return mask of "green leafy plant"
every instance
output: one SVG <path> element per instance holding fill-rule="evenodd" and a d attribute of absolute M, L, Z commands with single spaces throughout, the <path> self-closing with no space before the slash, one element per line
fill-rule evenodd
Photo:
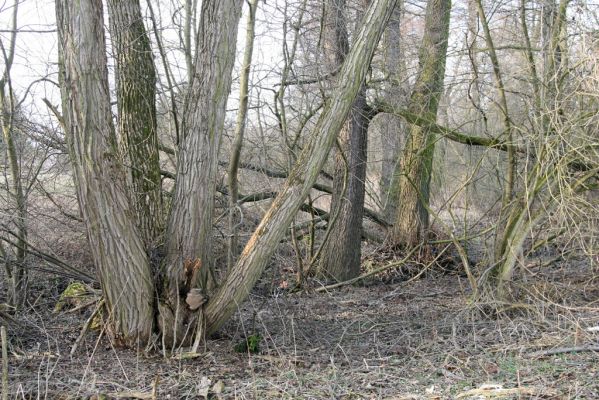
<path fill-rule="evenodd" d="M 245 353 L 249 352 L 250 353 L 255 354 L 259 352 L 259 345 L 262 338 L 259 334 L 254 334 L 247 337 L 239 343 L 234 346 L 234 350 L 239 353 Z"/>

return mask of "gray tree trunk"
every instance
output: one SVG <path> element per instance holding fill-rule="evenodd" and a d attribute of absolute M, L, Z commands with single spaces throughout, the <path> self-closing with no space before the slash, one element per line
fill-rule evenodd
<path fill-rule="evenodd" d="M 390 189 L 398 184 L 393 181 L 394 174 L 401 150 L 404 146 L 406 133 L 406 124 L 400 117 L 390 114 L 380 113 L 372 123 L 380 134 L 380 158 L 381 169 L 378 194 L 381 202 L 381 212 L 387 221 L 392 221 L 395 216 L 398 202 L 397 192 Z M 405 108 L 409 95 L 409 82 L 406 78 L 407 73 L 405 63 L 405 57 L 402 57 L 401 46 L 402 39 L 401 30 L 401 19 L 403 4 L 403 0 L 397 2 L 384 35 L 383 44 L 384 51 L 383 56 L 385 74 L 390 78 L 383 94 L 385 103 L 398 108 Z"/>
<path fill-rule="evenodd" d="M 159 155 L 156 127 L 156 74 L 150 42 L 143 21 L 139 0 L 109 0 L 108 5 L 110 24 L 110 30 L 116 61 L 116 88 L 118 111 L 118 128 L 123 156 L 128 172 L 131 187 L 128 191 L 135 215 L 138 228 L 148 249 L 158 245 L 157 240 L 162 233 L 163 217 Z"/>
<path fill-rule="evenodd" d="M 391 240 L 394 244 L 409 247 L 413 246 L 420 242 L 428 229 L 429 215 L 428 211 L 431 173 L 434 150 L 434 135 L 425 128 L 415 125 L 411 125 L 405 147 L 395 173 L 398 183 L 398 206 Z M 436 120 L 439 99 L 443 89 L 446 57 L 448 42 L 451 0 L 429 0 L 426 11 L 424 34 L 419 57 L 420 70 L 413 90 L 408 108 L 410 112 L 432 121 Z"/>
<path fill-rule="evenodd" d="M 126 174 L 119 158 L 119 151 L 111 114 L 106 57 L 102 0 L 58 0 L 56 4 L 59 39 L 60 77 L 66 132 L 78 195 L 92 253 L 97 269 L 108 311 L 113 336 L 127 344 L 145 343 L 150 339 L 154 320 L 153 307 L 154 291 L 153 276 L 143 242 L 136 227 L 126 192 Z"/>
<path fill-rule="evenodd" d="M 362 223 L 365 187 L 367 134 L 369 119 L 364 89 L 362 87 L 351 110 L 347 121 L 340 132 L 338 140 L 339 146 L 336 150 L 333 189 L 331 200 L 329 227 L 330 232 L 324 245 L 318 271 L 323 278 L 344 281 L 360 274 Z M 330 71 L 335 71 L 341 66 L 349 50 L 347 27 L 344 15 L 347 11 L 345 0 L 330 0 L 325 2 L 324 33 L 324 55 Z"/>
<path fill-rule="evenodd" d="M 340 134 L 339 141 L 341 149 L 337 149 L 331 206 L 331 232 L 323 249 L 319 272 L 324 278 L 344 281 L 358 276 L 360 272 L 361 257 L 362 219 L 363 218 L 367 157 L 366 152 L 368 127 L 370 122 L 364 89 L 359 92 L 350 114 L 349 119 Z"/>
<path fill-rule="evenodd" d="M 194 73 L 185 106 L 182 128 L 183 136 L 180 140 L 176 187 L 174 191 L 173 204 L 167 227 L 166 242 L 167 257 L 165 263 L 165 291 L 159 320 L 163 327 L 163 333 L 177 321 L 191 321 L 194 317 L 188 311 L 184 302 L 186 291 L 196 286 L 206 291 L 216 282 L 209 282 L 212 257 L 212 223 L 219 147 L 224 128 L 225 108 L 232 81 L 232 71 L 235 55 L 238 25 L 243 5 L 243 0 L 210 0 L 202 2 Z M 193 282 L 185 284 L 187 271 L 192 265 L 194 269 Z M 177 326 L 183 330 L 187 327 Z M 180 337 L 181 332 L 175 333 Z"/>

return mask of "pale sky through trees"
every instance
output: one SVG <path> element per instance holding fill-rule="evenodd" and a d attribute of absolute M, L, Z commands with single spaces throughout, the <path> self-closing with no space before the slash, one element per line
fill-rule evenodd
<path fill-rule="evenodd" d="M 54 0 L 22 0 L 19 5 L 16 55 L 12 72 L 13 86 L 17 95 L 22 94 L 31 85 L 29 96 L 24 103 L 25 109 L 47 123 L 53 118 L 40 100 L 47 97 L 55 105 L 59 105 L 59 90 L 55 85 L 45 82 L 32 83 L 43 78 L 57 82 L 57 54 Z M 251 83 L 256 87 L 273 89 L 280 78 L 279 73 L 282 66 L 282 29 L 284 8 L 292 3 L 284 0 L 270 0 L 259 4 L 257 16 L 256 37 Z M 179 28 L 183 7 L 181 1 L 154 1 L 153 6 L 159 17 L 164 44 L 168 51 L 170 67 L 178 82 L 184 82 L 186 74 L 184 58 L 179 48 Z M 448 53 L 446 85 L 450 85 L 462 79 L 458 64 L 464 64 L 466 39 L 467 7 L 465 2 L 455 1 L 452 8 L 451 29 Z M 599 4 L 595 1 L 577 1 L 572 4 L 570 13 L 573 25 L 580 32 L 591 32 L 599 27 Z M 494 35 L 509 45 L 521 46 L 521 37 L 512 35 L 513 26 L 518 24 L 517 13 L 502 14 L 493 12 L 489 14 Z M 402 21 L 404 40 L 408 42 L 418 41 L 421 34 L 424 1 L 405 5 L 410 12 L 404 14 Z M 3 0 L 0 5 L 0 34 L 4 43 L 8 43 L 13 0 Z M 239 61 L 237 57 L 228 109 L 236 109 L 237 83 Z M 241 54 L 244 40 L 245 14 L 240 21 L 237 55 Z M 405 45 L 406 56 L 415 62 L 415 46 Z M 154 53 L 156 66 L 163 79 L 163 66 L 156 49 Z M 152 43 L 155 49 L 155 37 L 148 19 L 146 23 Z M 261 90 L 261 101 L 271 101 L 272 94 Z M 146 1 L 142 1 L 142 9 L 147 19 L 149 14 Z M 413 75 L 416 66 L 413 62 L 408 67 L 408 75 Z M 291 12 L 297 8 L 295 4 L 287 9 Z M 256 96 L 255 88 L 249 96 Z M 108 42 L 108 54 L 112 52 Z M 294 35 L 289 29 L 288 36 Z M 105 24 L 109 23 L 105 14 Z M 114 61 L 109 57 L 109 65 Z M 518 5 L 514 2 L 514 11 Z M 244 13 L 248 10 L 244 4 Z M 574 41 L 573 46 L 580 44 Z"/>
<path fill-rule="evenodd" d="M 28 87 L 29 92 L 21 110 L 29 119 L 57 128 L 56 119 L 41 100 L 46 98 L 57 107 L 60 103 L 59 89 L 53 82 L 57 82 L 57 45 L 55 19 L 55 5 L 53 0 L 22 0 L 19 5 L 16 55 L 12 70 L 12 82 L 15 93 L 20 99 Z M 258 106 L 266 123 L 275 123 L 274 116 L 263 104 L 273 102 L 273 96 L 281 77 L 280 72 L 284 65 L 282 53 L 282 36 L 285 10 L 290 13 L 287 31 L 289 44 L 294 33 L 292 27 L 297 17 L 298 2 L 282 0 L 260 1 L 258 8 L 255 45 L 250 80 L 250 110 L 248 114 L 249 124 L 255 123 Z M 464 91 L 470 78 L 467 48 L 472 39 L 467 33 L 468 2 L 458 0 L 453 2 L 445 82 L 446 92 L 441 101 L 440 110 L 448 107 L 455 111 L 467 95 Z M 179 29 L 182 25 L 183 1 L 152 1 L 164 45 L 167 50 L 168 62 L 175 79 L 177 90 L 181 91 L 187 75 L 185 59 L 181 50 Z M 417 51 L 422 29 L 424 1 L 405 3 L 406 11 L 402 17 L 402 48 L 406 71 L 400 79 L 413 82 L 417 67 Z M 519 25 L 518 2 L 513 1 L 511 5 L 502 5 L 499 9 L 488 2 L 490 25 L 497 42 L 505 48 L 523 46 L 522 37 L 513 34 Z M 569 29 L 573 30 L 572 48 L 586 45 L 584 32 L 591 33 L 599 28 L 599 7 L 597 1 L 573 1 L 569 9 Z M 244 42 L 247 5 L 244 4 L 244 13 L 239 26 L 237 57 L 233 73 L 233 83 L 228 104 L 227 124 L 232 123 L 237 108 L 239 65 Z M 154 52 L 155 63 L 160 77 L 157 102 L 166 104 L 164 66 L 156 46 L 156 39 L 150 22 L 147 2 L 143 0 L 141 4 Z M 0 34 L 6 47 L 10 36 L 9 28 L 12 14 L 13 0 L 2 0 L 0 4 Z M 487 93 L 492 92 L 490 63 L 484 51 L 479 54 L 480 71 Z M 301 76 L 306 70 L 313 71 L 308 63 L 319 62 L 299 55 L 294 62 L 293 72 Z M 308 26 L 302 34 L 308 33 L 311 25 L 318 26 L 316 13 L 313 9 L 302 21 Z M 525 65 L 513 57 L 504 57 L 500 50 L 501 63 L 506 72 L 510 64 Z M 112 49 L 109 41 L 107 45 L 109 71 L 113 71 Z M 526 71 L 506 77 L 508 83 L 516 82 Z M 492 107 L 493 98 L 483 95 L 480 103 Z M 447 114 L 449 121 L 441 121 L 451 125 L 454 112 Z M 490 135 L 496 126 L 495 121 L 490 121 Z M 483 42 L 481 30 L 478 40 L 481 47 Z M 530 7 L 540 7 L 539 3 L 531 2 Z M 530 12 L 528 17 L 532 19 L 536 13 Z M 300 45 L 298 52 L 307 50 Z M 109 19 L 105 13 L 105 26 Z M 534 30 L 530 35 L 539 35 Z M 446 115 L 441 111 L 440 118 Z"/>

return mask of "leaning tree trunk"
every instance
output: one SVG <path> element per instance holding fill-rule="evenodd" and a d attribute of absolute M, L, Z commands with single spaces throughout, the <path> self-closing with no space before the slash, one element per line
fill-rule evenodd
<path fill-rule="evenodd" d="M 231 316 L 247 296 L 269 261 L 278 243 L 284 236 L 294 217 L 308 195 L 324 164 L 337 135 L 341 129 L 362 86 L 375 49 L 391 13 L 396 0 L 373 0 L 366 13 L 360 30 L 339 74 L 339 84 L 332 94 L 323 111 L 314 129 L 313 134 L 302 151 L 288 178 L 258 227 L 248 242 L 237 263 L 229 273 L 224 283 L 207 304 L 205 312 L 207 332 L 214 332 Z"/>
<path fill-rule="evenodd" d="M 434 150 L 434 135 L 427 129 L 413 124 L 409 129 L 408 137 L 395 173 L 398 178 L 398 206 L 391 240 L 394 244 L 409 247 L 414 246 L 422 240 L 428 228 L 428 213 L 431 173 Z M 424 34 L 419 57 L 420 69 L 408 108 L 410 112 L 432 121 L 436 120 L 438 104 L 443 87 L 448 42 L 451 0 L 429 0 L 426 11 Z"/>
<path fill-rule="evenodd" d="M 163 219 L 162 212 L 161 178 L 160 171 L 155 101 L 156 93 L 156 74 L 151 46 L 143 21 L 139 0 L 108 0 L 108 6 L 110 21 L 110 31 L 116 59 L 116 88 L 118 115 L 118 131 L 120 135 L 122 151 L 127 168 L 131 187 L 128 191 L 135 214 L 138 229 L 148 249 L 157 245 L 157 240 L 162 232 Z"/>
<path fill-rule="evenodd" d="M 67 139 L 81 208 L 94 261 L 97 267 L 110 321 L 109 325 L 114 337 L 128 344 L 145 343 L 150 339 L 154 322 L 153 307 L 154 290 L 153 276 L 143 242 L 140 237 L 129 206 L 125 183 L 126 174 L 119 159 L 119 151 L 112 118 L 106 61 L 102 0 L 58 0 L 56 4 L 59 44 L 61 92 Z"/>
<path fill-rule="evenodd" d="M 318 273 L 324 278 L 342 281 L 356 277 L 360 271 L 362 222 L 365 187 L 367 131 L 369 120 L 365 92 L 363 88 L 359 93 L 345 125 L 340 132 L 335 160 L 335 168 L 330 210 L 330 221 L 328 238 L 323 247 Z M 323 30 L 325 59 L 329 71 L 335 71 L 340 68 L 349 50 L 349 44 L 345 18 L 346 5 L 344 0 L 330 0 L 324 3 L 325 13 Z"/>

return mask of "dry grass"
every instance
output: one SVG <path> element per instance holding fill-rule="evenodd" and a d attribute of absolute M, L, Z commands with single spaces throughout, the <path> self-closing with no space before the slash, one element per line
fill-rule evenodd
<path fill-rule="evenodd" d="M 286 279 L 277 273 L 256 290 L 218 337 L 209 340 L 203 356 L 190 360 L 166 359 L 158 355 L 115 348 L 96 332 L 89 333 L 72 359 L 68 354 L 90 309 L 79 314 L 50 314 L 55 292 L 48 290 L 46 299 L 21 318 L 28 327 L 13 330 L 11 340 L 10 372 L 11 394 L 16 398 L 101 398 L 98 394 L 109 394 L 107 398 L 195 399 L 210 392 L 210 398 L 239 399 L 389 399 L 530 398 L 557 399 L 596 398 L 599 391 L 599 355 L 591 351 L 544 355 L 539 350 L 599 344 L 599 333 L 585 330 L 599 324 L 599 287 L 595 271 L 580 262 L 576 265 L 555 265 L 529 275 L 521 291 L 522 303 L 500 315 L 484 315 L 485 305 L 469 305 L 466 280 L 458 275 L 432 272 L 418 281 L 390 284 L 372 282 L 366 287 L 348 287 L 328 293 L 288 293 L 275 290 L 277 279 Z M 232 348 L 247 335 L 256 333 L 263 337 L 259 354 L 238 354 Z"/>

